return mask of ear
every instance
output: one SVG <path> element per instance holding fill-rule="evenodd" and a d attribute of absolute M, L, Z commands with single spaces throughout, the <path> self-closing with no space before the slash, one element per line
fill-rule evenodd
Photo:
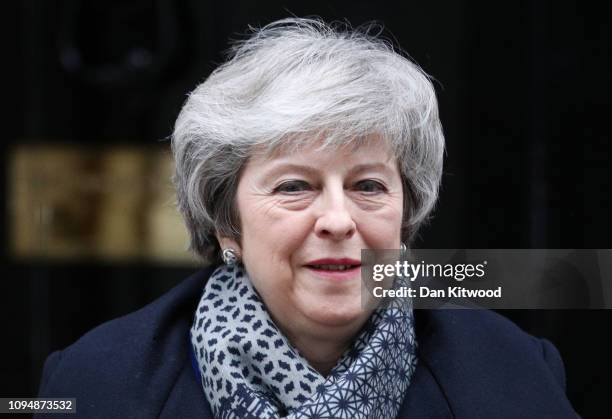
<path fill-rule="evenodd" d="M 216 235 L 215 235 L 220 245 L 222 251 L 227 248 L 233 248 L 239 256 L 241 253 L 241 249 L 238 243 L 233 239 L 226 237 L 222 236 L 217 233 Z"/>

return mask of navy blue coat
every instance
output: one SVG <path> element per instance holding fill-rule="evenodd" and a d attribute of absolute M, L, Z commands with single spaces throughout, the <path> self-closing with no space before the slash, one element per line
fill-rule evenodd
<path fill-rule="evenodd" d="M 39 397 L 76 397 L 77 418 L 212 418 L 211 412 L 193 368 L 189 332 L 193 316 L 205 282 L 213 270 L 209 268 L 194 274 L 162 297 L 140 310 L 95 328 L 66 349 L 52 353 L 45 362 Z M 576 416 L 565 394 L 565 379 L 563 363 L 557 350 L 548 341 L 530 336 L 501 316 L 487 310 L 416 310 L 415 314 L 418 349 L 418 365 L 399 414 L 400 418 L 565 418 Z"/>

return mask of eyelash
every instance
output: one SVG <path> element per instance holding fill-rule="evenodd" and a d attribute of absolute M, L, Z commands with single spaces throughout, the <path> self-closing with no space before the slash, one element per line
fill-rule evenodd
<path fill-rule="evenodd" d="M 276 193 L 282 193 L 293 194 L 301 191 L 292 191 L 282 190 L 285 188 L 289 186 L 301 185 L 305 185 L 310 189 L 311 189 L 310 185 L 307 182 L 299 180 L 289 180 L 291 181 L 287 181 L 283 182 L 274 188 L 273 192 Z"/>
<path fill-rule="evenodd" d="M 356 183 L 356 185 L 370 184 L 374 185 L 379 189 L 376 191 L 361 191 L 365 193 L 372 194 L 386 192 L 387 188 L 381 182 L 371 179 L 366 179 Z"/>
<path fill-rule="evenodd" d="M 274 188 L 273 193 L 280 193 L 293 194 L 301 192 L 304 190 L 312 190 L 312 188 L 306 181 L 298 180 L 292 180 L 283 182 Z M 379 190 L 373 191 L 362 191 L 363 193 L 370 194 L 374 194 L 388 191 L 387 188 L 381 182 L 371 179 L 365 179 L 355 183 L 355 186 L 363 185 L 365 184 L 369 185 L 373 185 Z M 305 186 L 307 189 L 297 190 L 287 190 L 287 187 L 294 187 L 297 186 Z"/>

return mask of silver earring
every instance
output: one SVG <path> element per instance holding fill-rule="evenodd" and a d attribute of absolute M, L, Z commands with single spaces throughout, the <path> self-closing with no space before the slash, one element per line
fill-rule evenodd
<path fill-rule="evenodd" d="M 407 246 L 402 242 L 400 246 L 400 254 L 401 256 L 405 256 L 407 253 Z"/>
<path fill-rule="evenodd" d="M 238 258 L 236 252 L 233 248 L 227 248 L 222 250 L 222 258 L 225 264 L 229 265 L 230 266 L 235 264 L 238 260 Z"/>

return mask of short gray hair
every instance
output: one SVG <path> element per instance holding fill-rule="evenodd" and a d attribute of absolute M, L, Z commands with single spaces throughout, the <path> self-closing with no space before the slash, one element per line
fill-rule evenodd
<path fill-rule="evenodd" d="M 427 75 L 412 61 L 396 51 L 390 42 L 370 33 L 372 27 L 353 29 L 346 24 L 327 24 L 317 19 L 289 18 L 272 23 L 260 29 L 253 29 L 250 38 L 234 43 L 229 60 L 220 66 L 189 95 L 177 119 L 172 138 L 172 149 L 176 167 L 173 179 L 177 191 L 178 207 L 183 216 L 190 235 L 190 249 L 211 262 L 219 261 L 219 246 L 214 233 L 240 240 L 240 220 L 234 200 L 241 170 L 255 149 L 277 150 L 281 147 L 303 145 L 306 139 L 323 139 L 322 148 L 339 147 L 350 143 L 357 145 L 370 135 L 379 135 L 387 141 L 396 156 L 404 187 L 404 222 L 401 235 L 403 241 L 412 241 L 420 226 L 426 221 L 436 202 L 442 173 L 444 140 L 434 88 Z"/>

